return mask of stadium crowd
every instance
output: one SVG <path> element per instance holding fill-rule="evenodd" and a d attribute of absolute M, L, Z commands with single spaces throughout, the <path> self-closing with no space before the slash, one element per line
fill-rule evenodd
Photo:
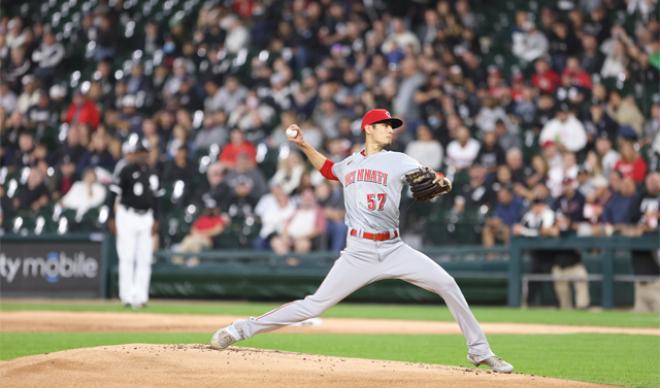
<path fill-rule="evenodd" d="M 360 118 L 369 108 L 384 107 L 405 121 L 392 149 L 402 151 L 454 179 L 454 193 L 430 204 L 412 204 L 409 196 L 402 206 L 403 230 L 420 236 L 424 244 L 479 243 L 489 246 L 507 242 L 511 235 L 584 235 L 641 234 L 657 229 L 660 182 L 660 30 L 657 0 L 507 1 L 503 3 L 472 0 L 417 2 L 385 5 L 381 2 L 331 1 L 63 0 L 44 2 L 3 2 L 0 23 L 0 215 L 4 233 L 39 233 L 104 228 L 106 190 L 130 134 L 137 134 L 148 141 L 148 162 L 161 176 L 160 245 L 196 251 L 207 248 L 254 247 L 282 253 L 315 249 L 342 250 L 346 234 L 341 186 L 325 180 L 287 143 L 283 128 L 296 121 L 303 128 L 305 139 L 337 161 L 361 148 Z"/>

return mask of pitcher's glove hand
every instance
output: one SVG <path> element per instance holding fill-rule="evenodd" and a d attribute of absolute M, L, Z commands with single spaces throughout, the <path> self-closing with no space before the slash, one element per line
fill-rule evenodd
<path fill-rule="evenodd" d="M 414 199 L 420 201 L 428 201 L 436 197 L 436 196 L 448 193 L 453 188 L 450 180 L 441 174 L 437 174 L 431 169 L 427 167 L 422 167 L 405 175 L 405 178 L 411 189 Z"/>

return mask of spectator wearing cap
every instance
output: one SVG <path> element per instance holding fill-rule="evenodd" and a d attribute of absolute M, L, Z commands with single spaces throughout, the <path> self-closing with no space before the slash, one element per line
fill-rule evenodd
<path fill-rule="evenodd" d="M 73 100 L 69 106 L 64 116 L 64 121 L 72 125 L 83 124 L 87 125 L 96 130 L 100 122 L 100 112 L 94 103 L 90 100 L 87 97 L 80 89 L 74 95 Z"/>
<path fill-rule="evenodd" d="M 559 110 L 554 119 L 550 120 L 543 128 L 539 137 L 540 145 L 547 141 L 552 141 L 560 145 L 565 149 L 572 152 L 577 152 L 581 150 L 586 146 L 587 140 L 586 132 L 582 123 L 575 117 L 566 103 L 562 103 Z"/>
<path fill-rule="evenodd" d="M 633 139 L 636 139 L 636 135 L 632 129 L 628 127 L 621 127 L 621 133 L 623 139 L 619 142 L 620 158 L 614 165 L 614 170 L 621 174 L 623 177 L 632 179 L 637 184 L 641 184 L 644 180 L 647 171 L 647 167 L 646 163 L 639 153 L 635 148 Z"/>
<path fill-rule="evenodd" d="M 48 88 L 52 82 L 54 76 L 60 64 L 64 58 L 65 52 L 63 45 L 59 42 L 58 42 L 54 33 L 51 29 L 46 29 L 44 32 L 41 45 L 32 53 L 32 61 L 36 63 L 38 67 L 35 71 L 35 75 L 40 79 L 43 87 Z"/>

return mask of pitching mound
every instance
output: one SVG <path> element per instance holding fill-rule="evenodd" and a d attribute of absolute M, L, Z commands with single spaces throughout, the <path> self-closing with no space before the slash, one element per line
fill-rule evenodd
<path fill-rule="evenodd" d="M 319 356 L 294 353 L 243 348 L 233 348 L 223 351 L 216 351 L 202 345 L 153 345 L 136 344 L 78 349 L 22 358 L 0 363 L 0 380 L 5 387 L 44 387 L 48 386 L 91 387 L 135 386 L 144 387 L 320 387 L 336 388 L 345 387 L 501 387 L 597 387 L 597 385 L 556 379 L 521 375 L 502 375 L 480 370 L 424 364 Z"/>

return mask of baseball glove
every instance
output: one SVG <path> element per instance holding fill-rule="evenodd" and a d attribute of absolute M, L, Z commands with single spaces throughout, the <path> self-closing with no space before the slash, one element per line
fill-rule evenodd
<path fill-rule="evenodd" d="M 428 201 L 436 197 L 436 196 L 448 193 L 452 188 L 451 181 L 445 177 L 437 175 L 432 169 L 426 167 L 422 167 L 405 175 L 405 178 L 411 189 L 414 199 L 420 201 Z"/>

